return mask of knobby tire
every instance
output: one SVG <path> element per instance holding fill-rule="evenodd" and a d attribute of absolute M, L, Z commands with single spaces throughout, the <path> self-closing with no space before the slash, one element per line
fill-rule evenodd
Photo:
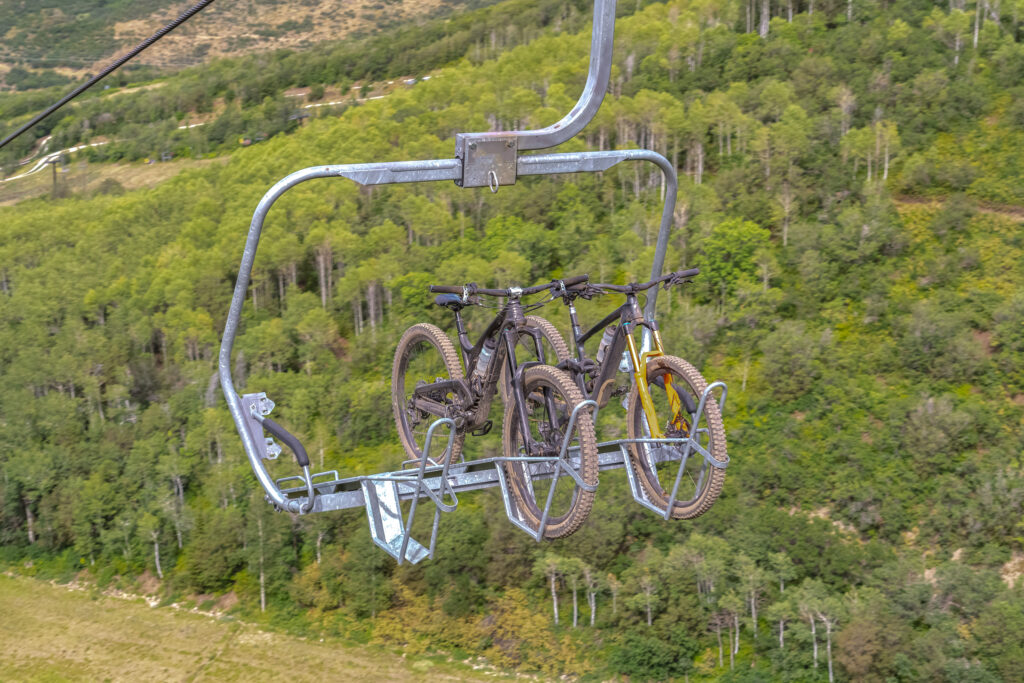
<path fill-rule="evenodd" d="M 414 387 L 406 387 L 406 374 L 411 356 L 419 344 L 426 344 L 434 348 L 448 376 L 440 379 L 462 379 L 464 375 L 458 353 L 448 336 L 437 326 L 425 322 L 408 328 L 401 338 L 395 353 L 391 382 L 393 411 L 400 440 L 410 459 L 419 460 L 422 456 L 422 443 L 418 444 L 410 418 L 415 417 L 408 403 Z M 457 430 L 447 459 L 453 462 L 457 460 L 462 450 L 466 432 Z M 439 444 L 447 444 L 447 433 L 440 429 L 435 432 L 435 441 L 432 445 L 432 451 L 436 453 Z M 423 435 L 420 439 L 425 439 L 426 428 L 440 416 L 419 416 Z M 445 462 L 444 457 L 437 462 Z"/>
<path fill-rule="evenodd" d="M 538 365 L 526 369 L 523 374 L 523 392 L 527 402 L 546 417 L 547 407 L 543 399 L 543 389 L 548 388 L 562 408 L 560 417 L 565 425 L 575 407 L 584 400 L 582 394 L 567 373 L 548 365 Z M 576 532 L 588 517 L 592 508 L 595 494 L 580 488 L 569 475 L 561 473 L 558 484 L 563 492 L 572 487 L 571 499 L 566 510 L 550 510 L 543 537 L 550 539 L 566 537 Z M 539 528 L 547 493 L 536 496 L 528 480 L 529 475 L 526 464 L 521 462 L 504 462 L 503 466 L 509 481 L 509 488 L 527 524 L 535 529 Z M 580 476 L 587 485 L 596 485 L 598 481 L 598 458 L 596 434 L 590 410 L 582 409 L 578 415 L 574 430 L 575 438 L 569 442 L 580 448 Z M 523 455 L 520 449 L 522 438 L 517 408 L 513 399 L 506 402 L 503 425 L 503 449 L 506 457 L 518 457 Z M 551 440 L 561 445 L 564 429 Z"/>

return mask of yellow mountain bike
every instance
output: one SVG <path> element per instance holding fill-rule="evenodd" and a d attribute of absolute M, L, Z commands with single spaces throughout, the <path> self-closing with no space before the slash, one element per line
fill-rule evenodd
<path fill-rule="evenodd" d="M 628 372 L 632 377 L 626 402 L 628 439 L 633 440 L 630 449 L 631 465 L 646 495 L 653 504 L 664 511 L 671 501 L 671 518 L 690 519 L 705 513 L 719 496 L 725 477 L 724 463 L 728 462 L 725 432 L 718 402 L 706 397 L 707 382 L 695 367 L 683 359 L 666 354 L 656 320 L 645 320 L 638 302 L 638 294 L 660 284 L 667 288 L 681 284 L 700 272 L 697 268 L 668 274 L 645 283 L 622 285 L 579 283 L 558 285 L 552 291 L 568 306 L 576 352 L 575 357 L 570 356 L 564 340 L 551 323 L 535 324 L 535 328 L 548 338 L 550 348 L 561 349 L 556 367 L 568 371 L 586 398 L 595 400 L 601 410 L 622 390 L 617 388 L 617 372 Z M 624 303 L 587 331 L 581 329 L 574 300 L 607 293 L 617 293 L 625 296 Z M 679 444 L 656 442 L 691 438 L 698 449 L 688 461 L 677 486 L 678 466 Z M 645 350 L 637 344 L 634 334 L 638 329 L 646 330 L 650 348 Z M 594 359 L 586 355 L 585 344 L 599 334 L 600 338 Z"/>

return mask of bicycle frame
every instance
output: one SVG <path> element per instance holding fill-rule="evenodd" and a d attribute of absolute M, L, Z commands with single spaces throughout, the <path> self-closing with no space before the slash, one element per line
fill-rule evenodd
<path fill-rule="evenodd" d="M 541 333 L 526 326 L 521 302 L 516 298 L 511 298 L 480 336 L 474 345 L 467 332 L 460 310 L 453 310 L 461 353 L 468 376 L 472 371 L 487 340 L 497 338 L 500 342 L 496 347 L 486 375 L 480 382 L 479 388 L 475 388 L 466 380 L 470 394 L 474 397 L 477 406 L 466 427 L 467 431 L 478 429 L 486 424 L 491 405 L 503 365 L 507 368 L 512 379 L 510 389 L 518 410 L 521 432 L 525 435 L 530 433 L 528 423 L 525 397 L 522 390 L 522 374 L 530 366 L 545 364 Z M 520 336 L 526 334 L 534 339 L 538 360 L 518 363 L 515 348 Z M 559 428 L 556 411 L 549 391 L 545 388 L 545 400 L 548 405 L 548 414 L 552 421 L 552 427 Z M 533 455 L 534 446 L 532 442 L 527 444 L 528 455 Z M 431 384 L 422 389 L 428 390 Z"/>
<path fill-rule="evenodd" d="M 651 358 L 664 355 L 664 347 L 658 326 L 653 317 L 645 318 L 640 309 L 635 293 L 628 293 L 624 304 L 619 307 L 586 332 L 582 331 L 574 303 L 569 303 L 570 320 L 579 365 L 587 360 L 583 344 L 618 318 L 620 323 L 596 373 L 593 392 L 587 392 L 582 371 L 574 373 L 577 383 L 585 397 L 595 400 L 599 408 L 603 408 L 610 399 L 616 373 L 619 369 L 619 359 L 625 351 L 629 353 L 632 381 L 638 392 L 652 438 L 665 438 L 653 404 L 646 374 L 647 361 Z M 673 413 L 671 423 L 679 429 L 687 431 L 681 413 L 683 403 L 669 376 L 664 378 L 668 400 Z M 638 349 L 633 331 L 637 327 L 647 328 L 654 348 L 644 350 Z"/>

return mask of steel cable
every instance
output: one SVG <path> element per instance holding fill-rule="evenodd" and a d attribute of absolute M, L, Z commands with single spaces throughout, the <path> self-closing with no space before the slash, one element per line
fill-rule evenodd
<path fill-rule="evenodd" d="M 128 53 L 116 60 L 97 75 L 91 78 L 16 130 L 0 142 L 0 149 L 75 98 L 147 48 L 212 3 L 215 0 L 200 0 L 174 20 L 140 43 Z"/>

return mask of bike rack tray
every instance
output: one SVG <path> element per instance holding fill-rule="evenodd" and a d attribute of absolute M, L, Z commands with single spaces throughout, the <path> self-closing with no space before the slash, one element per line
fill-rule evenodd
<path fill-rule="evenodd" d="M 340 478 L 335 470 L 312 475 L 314 494 L 311 506 L 306 485 L 280 489 L 281 495 L 292 505 L 316 513 L 362 507 L 366 509 L 372 538 L 376 544 L 394 557 L 400 564 L 406 561 L 414 563 L 433 557 L 441 512 L 455 511 L 460 493 L 499 487 L 509 521 L 539 542 L 544 536 L 544 525 L 551 502 L 549 494 L 540 528 L 533 528 L 524 519 L 511 492 L 503 464 L 512 461 L 527 461 L 531 482 L 548 480 L 566 474 L 588 491 L 598 488 L 584 484 L 577 473 L 580 468 L 578 450 L 564 442 L 559 456 L 513 458 L 500 456 L 457 463 L 436 464 L 447 460 L 454 436 L 452 420 L 443 417 L 429 427 L 422 459 L 403 462 L 419 465 L 415 470 L 406 468 L 379 474 Z M 696 452 L 709 467 L 726 468 L 729 462 L 717 460 L 692 437 L 657 439 L 618 439 L 598 443 L 598 471 L 625 469 L 633 497 L 637 502 L 667 520 L 687 461 Z M 652 466 L 667 462 L 679 461 L 671 503 L 663 509 L 651 502 L 644 492 L 630 464 L 628 448 L 635 443 L 657 443 L 665 446 L 646 453 Z M 420 499 L 430 499 L 436 507 L 429 546 L 424 546 L 409 536 Z M 443 425 L 450 429 L 444 455 L 436 459 L 428 457 L 435 430 Z M 722 390 L 718 406 L 723 410 L 728 387 L 722 382 L 714 382 L 703 393 L 694 418 L 697 424 L 708 399 L 716 389 Z M 583 401 L 574 409 L 567 434 L 581 410 L 596 408 L 594 401 Z M 305 481 L 301 476 L 290 476 L 275 481 L 280 484 L 290 481 Z M 403 518 L 400 504 L 410 501 L 410 510 Z"/>

